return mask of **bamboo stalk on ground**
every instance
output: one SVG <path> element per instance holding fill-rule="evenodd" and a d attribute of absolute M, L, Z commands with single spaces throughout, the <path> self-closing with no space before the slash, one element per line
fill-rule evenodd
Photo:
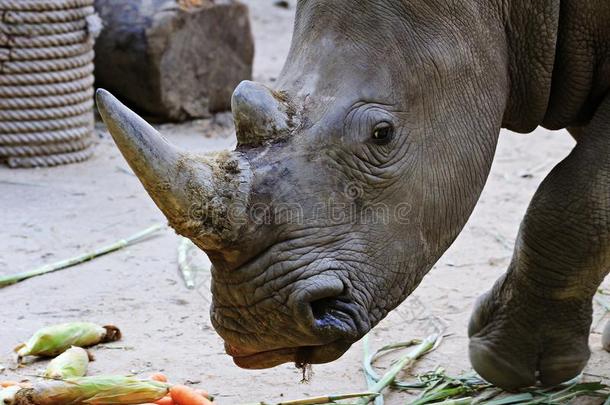
<path fill-rule="evenodd" d="M 187 238 L 182 237 L 179 244 L 178 249 L 178 264 L 179 268 L 187 289 L 195 289 L 195 273 L 196 271 L 193 267 L 189 259 L 189 252 L 196 246 Z"/>
<path fill-rule="evenodd" d="M 43 266 L 33 270 L 20 273 L 14 275 L 0 276 L 0 288 L 15 284 L 33 277 L 44 275 L 71 267 L 104 255 L 124 248 L 140 241 L 164 228 L 165 224 L 157 224 L 135 234 L 125 239 L 122 239 L 112 244 L 97 249 L 91 252 Z"/>
<path fill-rule="evenodd" d="M 363 340 L 364 354 L 364 358 L 363 367 L 365 371 L 365 379 L 367 384 L 367 388 L 369 389 L 373 388 L 376 382 L 371 373 L 366 369 L 370 366 L 372 370 L 371 364 L 373 355 L 370 354 L 370 345 L 369 347 L 370 335 L 366 334 Z M 382 395 L 378 395 L 374 400 L 374 405 L 384 405 L 384 399 Z"/>
<path fill-rule="evenodd" d="M 342 400 L 358 398 L 368 398 L 373 397 L 379 395 L 379 394 L 372 392 L 365 392 L 361 393 L 354 393 L 338 395 L 334 395 L 315 397 L 308 398 L 304 399 L 296 400 L 285 401 L 277 403 L 260 402 L 253 404 L 248 405 L 313 405 L 330 404 L 335 403 Z"/>
<path fill-rule="evenodd" d="M 435 405 L 469 405 L 473 403 L 474 399 L 475 398 L 469 397 L 465 397 L 463 398 L 446 400 L 442 402 L 436 402 Z"/>
<path fill-rule="evenodd" d="M 428 337 L 412 349 L 395 363 L 391 367 L 389 371 L 376 383 L 369 388 L 370 391 L 379 394 L 393 382 L 400 371 L 407 367 L 412 366 L 416 360 L 434 348 L 436 343 L 439 339 L 439 335 L 435 334 Z M 356 402 L 356 405 L 368 405 L 374 398 L 372 395 L 361 399 Z"/>

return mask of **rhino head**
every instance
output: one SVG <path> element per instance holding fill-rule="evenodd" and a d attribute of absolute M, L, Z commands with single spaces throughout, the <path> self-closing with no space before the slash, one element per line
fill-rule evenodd
<path fill-rule="evenodd" d="M 247 81 L 240 84 L 231 99 L 238 143 L 234 151 L 201 155 L 175 148 L 146 123 L 102 89 L 97 94 L 99 110 L 122 153 L 175 230 L 204 250 L 213 262 L 211 320 L 237 365 L 246 368 L 265 368 L 288 362 L 322 363 L 336 360 L 413 291 L 464 226 L 476 203 L 488 176 L 508 99 L 507 53 L 502 26 L 474 23 L 502 17 L 489 1 L 373 1 L 301 0 L 298 5 L 292 48 L 275 89 Z"/>

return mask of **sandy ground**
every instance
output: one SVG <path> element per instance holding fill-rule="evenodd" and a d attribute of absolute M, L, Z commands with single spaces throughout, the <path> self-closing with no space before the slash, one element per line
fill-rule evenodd
<path fill-rule="evenodd" d="M 91 373 L 133 373 L 144 375 L 154 371 L 164 371 L 175 381 L 195 384 L 216 394 L 220 405 L 364 390 L 365 386 L 361 370 L 362 346 L 360 342 L 333 364 L 315 366 L 309 384 L 300 383 L 301 373 L 290 365 L 262 371 L 239 370 L 223 351 L 222 343 L 211 327 L 208 314 L 209 295 L 206 278 L 195 292 L 186 290 L 177 271 L 176 250 L 178 239 L 169 229 L 140 244 L 68 270 L 31 280 L 0 291 L 0 364 L 7 366 L 0 379 L 23 378 L 33 375 L 45 363 L 36 363 L 18 370 L 12 370 L 11 349 L 41 326 L 65 321 L 86 320 L 119 325 L 125 334 L 122 342 L 94 349 L 97 360 L 91 366 Z M 568 153 L 573 144 L 567 133 L 539 130 L 530 135 L 502 134 L 492 174 L 477 209 L 459 238 L 413 295 L 372 332 L 373 347 L 424 336 L 433 330 L 434 325 L 443 325 L 450 334 L 439 349 L 420 363 L 417 371 L 426 371 L 440 365 L 455 374 L 468 370 L 466 326 L 475 298 L 488 289 L 507 266 L 519 222 L 533 193 L 548 171 Z M 71 256 L 114 241 L 164 220 L 129 169 L 100 125 L 100 140 L 95 157 L 84 164 L 43 170 L 11 170 L 0 167 L 0 274 L 12 273 Z M 286 10 L 272 6 L 272 0 L 250 1 L 257 45 L 255 79 L 269 84 L 274 80 L 288 51 L 294 8 Z M 224 114 L 212 120 L 198 121 L 178 126 L 162 126 L 161 130 L 176 144 L 203 151 L 230 147 L 234 142 L 229 116 Z M 596 306 L 595 327 L 591 339 L 593 354 L 587 373 L 610 377 L 610 355 L 600 350 L 600 334 L 603 323 L 601 307 Z M 405 393 L 393 393 L 387 396 L 389 404 L 404 403 Z"/>

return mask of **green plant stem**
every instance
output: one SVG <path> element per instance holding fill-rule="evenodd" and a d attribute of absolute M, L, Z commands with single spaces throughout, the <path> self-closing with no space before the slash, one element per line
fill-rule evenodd
<path fill-rule="evenodd" d="M 406 367 L 410 366 L 419 358 L 431 350 L 439 338 L 439 336 L 435 334 L 423 340 L 420 344 L 416 346 L 404 356 L 391 366 L 390 370 L 375 384 L 370 389 L 370 391 L 379 394 L 394 381 L 398 373 Z M 367 405 L 373 398 L 372 396 L 370 397 L 363 398 L 356 402 L 356 405 Z"/>
<path fill-rule="evenodd" d="M 474 403 L 474 398 L 470 397 L 465 397 L 463 398 L 455 399 L 451 399 L 441 402 L 436 402 L 435 405 L 469 405 L 473 403 Z"/>
<path fill-rule="evenodd" d="M 363 357 L 363 365 L 366 383 L 367 383 L 367 388 L 370 389 L 374 388 L 376 381 L 373 376 L 372 372 L 375 372 L 372 369 L 372 358 L 373 356 L 370 352 L 370 334 L 366 334 L 363 340 L 363 346 L 364 350 Z M 384 405 L 384 400 L 383 395 L 377 395 L 374 400 L 374 405 Z"/>
<path fill-rule="evenodd" d="M 474 399 L 472 403 L 474 404 L 485 403 L 485 401 L 489 401 L 501 394 L 504 391 L 498 388 L 493 388 L 486 390 L 484 389 L 482 393 Z"/>
<path fill-rule="evenodd" d="M 178 249 L 178 265 L 184 282 L 187 289 L 195 289 L 195 284 L 194 275 L 195 271 L 188 260 L 188 256 L 189 252 L 194 246 L 192 242 L 187 238 L 182 237 L 179 244 Z"/>
<path fill-rule="evenodd" d="M 367 345 L 365 346 L 364 361 L 364 371 L 366 376 L 371 380 L 373 384 L 380 380 L 381 376 L 378 375 L 373 368 L 373 362 L 385 352 L 400 349 L 411 347 L 422 343 L 421 339 L 414 339 L 410 341 L 406 342 L 396 343 L 387 345 L 382 347 L 374 352 L 371 353 L 368 344 L 368 339 L 365 335 Z"/>
<path fill-rule="evenodd" d="M 125 239 L 122 239 L 110 245 L 99 248 L 91 252 L 43 266 L 33 270 L 11 275 L 0 277 L 0 288 L 2 288 L 38 276 L 47 274 L 68 268 L 104 255 L 124 248 L 145 238 L 157 232 L 166 226 L 163 224 L 157 224 L 133 235 Z"/>
<path fill-rule="evenodd" d="M 337 401 L 348 399 L 361 398 L 365 397 L 369 398 L 373 396 L 377 396 L 379 394 L 372 392 L 365 392 L 361 393 L 354 393 L 338 395 L 334 395 L 317 397 L 313 397 L 304 399 L 287 401 L 276 403 L 261 402 L 249 405 L 317 405 L 333 403 Z"/>
<path fill-rule="evenodd" d="M 463 395 L 472 391 L 462 385 L 461 387 L 447 388 L 446 386 L 441 389 L 437 390 L 433 390 L 429 393 L 423 397 L 411 403 L 410 405 L 422 405 L 447 399 L 453 397 Z"/>

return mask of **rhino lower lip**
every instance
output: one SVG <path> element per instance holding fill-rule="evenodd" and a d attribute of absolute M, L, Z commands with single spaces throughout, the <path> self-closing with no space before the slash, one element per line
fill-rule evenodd
<path fill-rule="evenodd" d="M 237 353 L 227 349 L 227 353 L 232 356 L 236 365 L 245 369 L 264 369 L 274 367 L 285 363 L 308 364 L 326 363 L 338 359 L 352 344 L 342 341 L 338 341 L 327 345 L 315 346 L 308 346 L 278 349 L 253 353 L 243 354 Z"/>
<path fill-rule="evenodd" d="M 297 355 L 299 348 L 284 348 L 267 351 L 265 351 L 244 355 L 230 354 L 233 358 L 233 360 L 237 366 L 247 369 L 262 369 L 274 367 L 281 364 L 296 361 Z"/>

